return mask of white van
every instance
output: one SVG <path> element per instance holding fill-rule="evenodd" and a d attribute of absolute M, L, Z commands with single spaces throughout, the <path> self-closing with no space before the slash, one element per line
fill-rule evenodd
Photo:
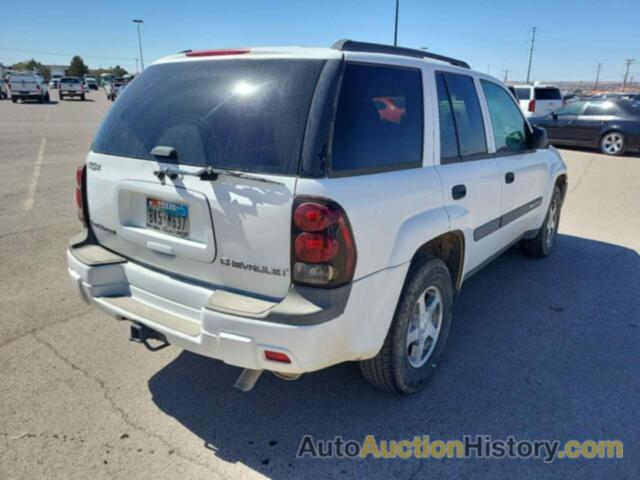
<path fill-rule="evenodd" d="M 551 85 L 546 85 L 536 84 L 534 85 L 513 85 L 512 90 L 517 98 L 521 109 L 526 117 L 533 116 L 544 115 L 550 113 L 559 108 L 563 105 L 563 98 L 559 88 Z"/>

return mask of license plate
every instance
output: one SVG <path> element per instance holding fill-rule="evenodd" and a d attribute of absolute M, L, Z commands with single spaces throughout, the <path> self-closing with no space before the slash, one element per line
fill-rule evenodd
<path fill-rule="evenodd" d="M 189 233 L 189 211 L 187 205 L 151 198 L 147 198 L 147 212 L 146 227 L 180 237 L 187 237 Z"/>

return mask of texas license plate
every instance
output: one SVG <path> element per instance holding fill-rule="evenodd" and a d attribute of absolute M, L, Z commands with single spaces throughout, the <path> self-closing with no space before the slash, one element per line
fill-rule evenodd
<path fill-rule="evenodd" d="M 147 216 L 146 223 L 147 227 L 156 230 L 181 237 L 187 237 L 189 233 L 189 214 L 188 205 L 170 202 L 152 198 L 147 198 Z"/>

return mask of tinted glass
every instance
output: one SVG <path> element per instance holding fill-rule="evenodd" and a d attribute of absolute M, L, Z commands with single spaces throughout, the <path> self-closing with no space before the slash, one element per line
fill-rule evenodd
<path fill-rule="evenodd" d="M 518 152 L 528 149 L 527 138 L 527 128 L 526 123 L 519 109 L 506 91 L 499 86 L 491 82 L 485 81 L 481 81 L 482 87 L 486 98 L 491 119 L 496 147 L 496 152 Z"/>
<path fill-rule="evenodd" d="M 535 88 L 535 100 L 561 100 L 562 98 L 560 90 L 556 88 Z"/>
<path fill-rule="evenodd" d="M 480 154 L 487 152 L 486 140 L 482 114 L 475 86 L 472 77 L 464 75 L 444 73 L 454 116 L 455 125 L 457 130 L 460 153 L 462 157 Z"/>
<path fill-rule="evenodd" d="M 581 114 L 587 116 L 604 116 L 613 115 L 618 111 L 614 103 L 608 102 L 592 102 L 587 105 L 585 111 Z"/>
<path fill-rule="evenodd" d="M 531 96 L 531 89 L 529 88 L 515 88 L 516 95 L 519 100 L 529 100 Z"/>
<path fill-rule="evenodd" d="M 416 69 L 387 67 L 358 64 L 346 64 L 339 97 L 333 136 L 332 159 L 331 171 L 343 171 L 367 169 L 379 170 L 405 166 L 422 165 L 423 117 L 423 100 L 421 72 Z"/>
<path fill-rule="evenodd" d="M 80 80 L 77 78 L 63 78 L 59 80 L 61 81 L 59 82 L 71 84 L 76 84 L 80 83 Z"/>
<path fill-rule="evenodd" d="M 296 174 L 302 141 L 312 95 L 324 62 L 316 60 L 268 60 L 226 59 L 222 60 L 159 64 L 149 67 L 120 93 L 94 140 L 93 148 L 94 152 L 152 160 L 156 160 L 148 153 L 156 146 L 169 146 L 176 149 L 178 163 L 267 173 Z"/>
<path fill-rule="evenodd" d="M 441 161 L 459 157 L 458 147 L 456 134 L 456 130 L 451 106 L 445 80 L 443 74 L 439 73 L 436 76 L 439 113 L 440 137 L 440 155 Z"/>
<path fill-rule="evenodd" d="M 575 102 L 567 104 L 563 106 L 556 110 L 556 114 L 559 116 L 574 115 L 578 115 L 582 110 L 587 102 L 578 101 L 580 102 Z"/>

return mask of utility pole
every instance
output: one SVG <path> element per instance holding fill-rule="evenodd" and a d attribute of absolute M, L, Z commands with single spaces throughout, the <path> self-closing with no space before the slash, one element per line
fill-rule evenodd
<path fill-rule="evenodd" d="M 504 69 L 503 71 L 504 75 L 503 82 L 504 83 L 506 84 L 508 80 L 508 75 L 510 71 L 509 69 Z"/>
<path fill-rule="evenodd" d="M 630 66 L 635 60 L 633 59 L 625 59 L 626 69 L 622 88 L 623 93 L 626 90 L 627 82 Z"/>
<path fill-rule="evenodd" d="M 596 90 L 598 89 L 600 70 L 601 72 L 602 63 L 598 63 L 597 65 L 597 69 L 596 78 L 594 86 L 594 90 Z"/>
<path fill-rule="evenodd" d="M 138 58 L 135 58 L 136 70 L 136 74 L 140 73 L 139 72 L 138 65 Z"/>
<path fill-rule="evenodd" d="M 397 46 L 398 29 L 399 9 L 399 1 L 401 0 L 396 0 L 395 19 L 394 40 L 394 46 Z"/>
<path fill-rule="evenodd" d="M 143 20 L 139 19 L 133 19 L 132 22 L 137 24 L 137 29 L 139 44 L 140 61 L 141 65 L 141 69 L 144 70 L 144 64 L 142 50 L 140 27 L 140 26 L 143 22 L 144 24 Z"/>
<path fill-rule="evenodd" d="M 535 26 L 534 25 L 532 32 L 532 36 L 531 40 L 530 51 L 528 67 L 526 83 L 529 84 L 530 82 L 530 76 L 532 63 L 532 59 L 534 50 L 535 40 L 536 31 L 537 27 Z"/>

